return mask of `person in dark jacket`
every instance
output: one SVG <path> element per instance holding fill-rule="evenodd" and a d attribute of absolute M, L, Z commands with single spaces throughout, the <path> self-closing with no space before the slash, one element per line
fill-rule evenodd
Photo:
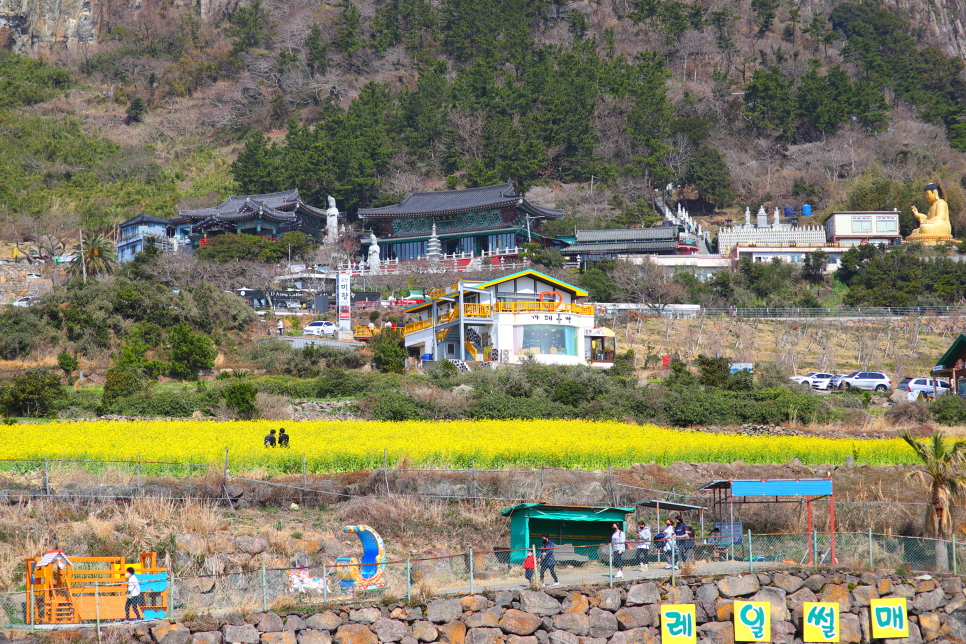
<path fill-rule="evenodd" d="M 264 441 L 264 445 L 267 449 L 268 447 L 274 448 L 276 445 L 276 430 L 272 429 L 269 434 L 265 436 Z"/>
<path fill-rule="evenodd" d="M 674 518 L 674 532 L 678 545 L 682 563 L 687 560 L 687 555 L 689 554 L 688 543 L 688 527 L 680 515 Z"/>
<path fill-rule="evenodd" d="M 278 436 L 278 447 L 289 447 L 289 435 L 285 432 L 284 428 L 280 428 Z"/>
<path fill-rule="evenodd" d="M 540 580 L 542 586 L 546 586 L 544 579 L 546 570 L 549 570 L 553 580 L 553 586 L 560 586 L 559 581 L 555 571 L 556 561 L 554 553 L 555 543 L 551 541 L 548 534 L 544 534 L 542 538 L 542 545 L 540 549 Z"/>

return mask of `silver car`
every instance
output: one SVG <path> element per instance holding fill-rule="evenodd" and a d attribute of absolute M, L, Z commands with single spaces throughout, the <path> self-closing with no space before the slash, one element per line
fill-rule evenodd
<path fill-rule="evenodd" d="M 859 389 L 881 392 L 892 389 L 892 381 L 885 373 L 866 371 L 864 372 L 855 372 L 841 380 L 843 387 L 853 387 Z"/>
<path fill-rule="evenodd" d="M 789 378 L 798 383 L 820 390 L 827 390 L 834 374 L 823 372 L 814 372 L 801 376 L 796 376 Z"/>

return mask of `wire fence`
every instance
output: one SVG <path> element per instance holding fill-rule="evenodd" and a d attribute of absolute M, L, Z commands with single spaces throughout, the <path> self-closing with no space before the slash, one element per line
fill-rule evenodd
<path fill-rule="evenodd" d="M 966 550 L 961 542 L 857 532 L 834 534 L 821 533 L 759 534 L 747 533 L 692 540 L 678 539 L 670 543 L 627 543 L 627 549 L 617 554 L 610 543 L 558 544 L 551 551 L 540 548 L 468 551 L 456 555 L 362 562 L 347 558 L 305 568 L 266 568 L 209 575 L 179 576 L 175 571 L 143 586 L 136 613 L 128 614 L 123 582 L 92 584 L 80 588 L 0 593 L 0 626 L 11 628 L 45 628 L 71 624 L 119 622 L 129 618 L 181 617 L 230 610 L 242 612 L 361 601 L 370 598 L 423 602 L 433 597 L 554 585 L 613 585 L 626 582 L 664 581 L 668 578 L 830 568 L 871 571 L 889 569 L 905 575 L 922 572 L 957 572 Z"/>

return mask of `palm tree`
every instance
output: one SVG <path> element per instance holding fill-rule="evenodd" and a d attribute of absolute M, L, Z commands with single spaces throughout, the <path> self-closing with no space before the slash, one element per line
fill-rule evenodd
<path fill-rule="evenodd" d="M 84 240 L 75 257 L 70 264 L 70 270 L 73 275 L 80 275 L 85 268 L 87 275 L 92 276 L 112 273 L 117 261 L 115 245 L 111 240 L 100 234 L 96 234 Z"/>
<path fill-rule="evenodd" d="M 901 432 L 900 436 L 915 452 L 925 466 L 925 470 L 917 470 L 908 474 L 924 486 L 929 488 L 931 497 L 924 521 L 924 530 L 927 536 L 939 539 L 936 543 L 936 565 L 939 570 L 948 570 L 948 556 L 945 543 L 952 535 L 951 501 L 966 495 L 966 477 L 962 476 L 961 470 L 966 463 L 966 441 L 958 440 L 947 442 L 945 432 L 936 429 L 928 442 L 921 442 L 913 438 L 908 431 Z"/>

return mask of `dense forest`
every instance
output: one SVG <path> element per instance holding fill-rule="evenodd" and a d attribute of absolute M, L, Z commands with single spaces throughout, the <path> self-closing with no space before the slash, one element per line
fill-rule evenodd
<path fill-rule="evenodd" d="M 650 224 L 653 189 L 674 181 L 693 212 L 739 212 L 745 207 L 810 204 L 818 208 L 901 208 L 904 233 L 915 225 L 909 212 L 926 179 L 944 182 L 958 232 L 966 142 L 963 61 L 928 42 L 906 17 L 871 3 L 841 2 L 822 13 L 778 0 L 733 0 L 712 5 L 676 0 L 611 0 L 560 5 L 549 0 L 362 0 L 328 4 L 250 1 L 215 19 L 152 2 L 113 20 L 97 45 L 47 55 L 47 63 L 1 52 L 0 204 L 8 238 L 64 220 L 105 231 L 138 211 L 169 217 L 176 207 L 208 204 L 230 194 L 297 188 L 315 204 L 331 193 L 351 216 L 358 207 L 389 204 L 412 189 L 470 186 L 513 180 L 537 199 L 566 209 L 569 216 L 546 232 L 556 234 L 579 227 Z"/>

